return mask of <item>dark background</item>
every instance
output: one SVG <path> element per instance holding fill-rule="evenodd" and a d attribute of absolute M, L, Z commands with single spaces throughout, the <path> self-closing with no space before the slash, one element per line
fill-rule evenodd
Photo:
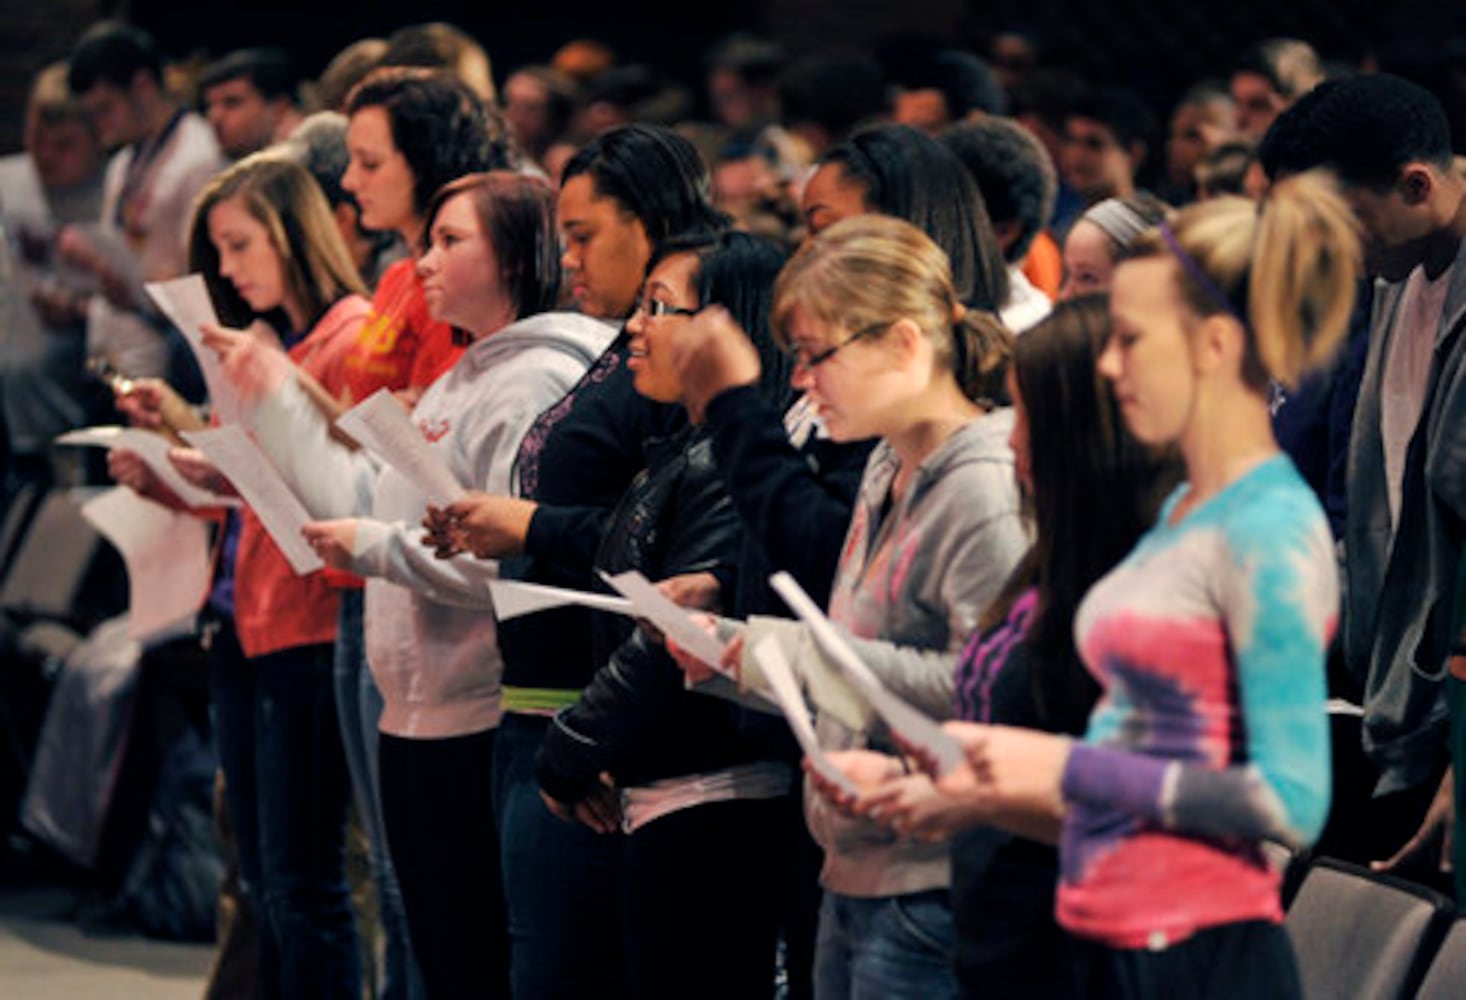
<path fill-rule="evenodd" d="M 1033 25 L 1048 38 L 1053 62 L 1073 68 L 1095 83 L 1125 83 L 1148 97 L 1161 115 L 1186 85 L 1208 75 L 1223 75 L 1242 48 L 1259 39 L 1278 34 L 1305 38 L 1328 59 L 1353 64 L 1370 54 L 1414 46 L 1413 62 L 1435 62 L 1426 72 L 1466 79 L 1466 61 L 1446 44 L 1466 25 L 1466 9 L 1423 0 L 1232 0 L 1222 3 L 1165 3 L 1158 0 L 971 0 L 748 0 L 744 2 L 524 0 L 509 5 L 485 0 L 355 0 L 331 5 L 307 0 L 0 0 L 0 152 L 19 147 L 19 114 L 30 75 L 48 60 L 64 56 L 85 25 L 102 16 L 126 16 L 153 32 L 170 56 L 217 55 L 245 45 L 276 44 L 290 50 L 304 75 L 315 75 L 336 51 L 357 38 L 385 34 L 408 22 L 440 19 L 457 23 L 481 40 L 491 55 L 497 80 L 522 63 L 545 61 L 563 41 L 583 35 L 609 41 L 623 61 L 643 61 L 700 91 L 700 57 L 710 42 L 735 29 L 755 30 L 781 40 L 793 51 L 838 40 L 868 47 L 891 33 L 926 33 L 982 53 L 995 30 L 1013 24 Z"/>

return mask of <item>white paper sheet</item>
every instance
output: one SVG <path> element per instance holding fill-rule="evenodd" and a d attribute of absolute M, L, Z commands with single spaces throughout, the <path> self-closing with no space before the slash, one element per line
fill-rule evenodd
<path fill-rule="evenodd" d="M 778 703 L 805 755 L 820 775 L 850 794 L 858 796 L 859 790 L 825 755 L 817 740 L 807 707 L 791 668 L 776 639 L 771 636 L 764 639 L 752 648 L 753 657 L 758 661 Z"/>
<path fill-rule="evenodd" d="M 924 749 L 937 761 L 940 774 L 946 774 L 965 760 L 961 744 L 935 722 L 888 690 L 837 631 L 821 610 L 788 573 L 780 572 L 770 578 L 771 586 L 810 629 L 816 643 L 824 653 L 832 659 L 895 734 L 910 745 Z"/>
<path fill-rule="evenodd" d="M 202 431 L 184 432 L 184 439 L 199 449 L 233 485 L 252 509 L 297 574 L 302 575 L 323 568 L 324 564 L 303 537 L 302 528 L 312 518 L 253 439 L 238 425 L 226 425 Z"/>
<path fill-rule="evenodd" d="M 217 326 L 221 325 L 201 274 L 193 274 L 168 281 L 147 283 L 143 286 L 159 308 L 184 336 L 192 349 L 207 384 L 212 412 L 220 424 L 234 424 L 239 420 L 240 408 L 237 394 L 225 375 L 217 354 L 203 343 L 202 326 L 206 324 Z"/>
<path fill-rule="evenodd" d="M 193 485 L 179 473 L 166 455 L 173 444 L 161 435 L 144 429 L 109 425 L 85 428 L 68 432 L 56 438 L 54 443 L 63 445 L 104 447 L 109 450 L 119 447 L 137 452 L 151 470 L 176 494 L 187 504 L 194 507 L 237 507 L 242 504 L 237 497 L 219 495 Z"/>
<path fill-rule="evenodd" d="M 81 514 L 116 547 L 125 562 L 129 584 L 128 634 L 142 642 L 186 631 L 207 595 L 212 573 L 207 523 L 195 517 L 172 510 L 141 497 L 129 489 L 117 487 L 83 504 Z"/>
<path fill-rule="evenodd" d="M 465 496 L 465 491 L 448 466 L 442 455 L 429 444 L 406 410 L 390 391 L 381 389 L 337 419 L 336 425 L 364 448 L 395 469 L 419 488 L 434 506 L 445 506 Z"/>
<path fill-rule="evenodd" d="M 553 608 L 575 605 L 629 616 L 633 614 L 632 602 L 624 598 L 512 580 L 494 579 L 488 582 L 496 618 L 501 621 Z"/>
<path fill-rule="evenodd" d="M 634 570 L 614 575 L 602 571 L 600 575 L 608 584 L 631 602 L 636 616 L 648 620 L 680 647 L 719 673 L 726 675 L 731 673 L 722 665 L 725 645 L 691 618 L 686 610 L 669 599 L 639 572 Z"/>

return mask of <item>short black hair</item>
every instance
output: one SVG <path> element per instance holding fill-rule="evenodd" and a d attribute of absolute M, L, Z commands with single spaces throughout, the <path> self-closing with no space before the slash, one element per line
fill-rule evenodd
<path fill-rule="evenodd" d="M 496 169 L 511 169 L 517 164 L 501 119 L 490 112 L 470 89 L 450 73 L 405 67 L 386 67 L 369 74 L 346 99 L 348 116 L 369 107 L 382 107 L 389 120 L 394 145 L 402 153 L 414 177 L 414 209 L 423 214 L 440 186 L 465 175 Z"/>
<path fill-rule="evenodd" d="M 572 157 L 563 170 L 562 184 L 582 174 L 590 176 L 596 195 L 611 198 L 639 220 L 654 249 L 671 237 L 691 234 L 716 233 L 728 228 L 729 218 L 711 205 L 709 168 L 691 142 L 667 127 L 636 124 L 613 129 L 596 137 Z"/>
<path fill-rule="evenodd" d="M 288 55 L 283 49 L 272 47 L 258 47 L 235 50 L 206 67 L 199 76 L 199 93 L 221 84 L 243 78 L 268 102 L 284 98 L 292 103 L 296 101 L 296 88 L 298 80 Z"/>
<path fill-rule="evenodd" d="M 969 52 L 946 47 L 941 42 L 921 37 L 895 39 L 882 48 L 888 80 L 896 86 L 910 90 L 936 89 L 943 95 L 950 120 L 957 122 L 976 109 L 991 115 L 1007 114 L 1008 97 L 985 60 Z"/>
<path fill-rule="evenodd" d="M 1083 118 L 1097 122 L 1109 129 L 1119 144 L 1127 148 L 1136 143 L 1150 147 L 1155 127 L 1155 119 L 1148 105 L 1136 93 L 1117 87 L 1106 87 L 1080 96 L 1070 107 L 1066 119 Z"/>
<path fill-rule="evenodd" d="M 794 60 L 780 77 L 779 91 L 787 122 L 791 124 L 810 123 L 823 129 L 836 142 L 843 140 L 855 127 L 884 115 L 889 108 L 883 69 L 872 57 L 855 50 L 825 50 L 804 55 Z"/>
<path fill-rule="evenodd" d="M 709 73 L 721 70 L 729 72 L 748 85 L 757 86 L 773 86 L 787 61 L 783 48 L 775 43 L 740 31 L 717 42 L 704 58 L 704 69 Z"/>
<path fill-rule="evenodd" d="M 108 84 L 126 90 L 138 72 L 143 72 L 162 84 L 163 59 L 152 36 L 141 29 L 121 21 L 109 20 L 96 23 L 83 34 L 71 56 L 67 83 L 74 94 L 82 95 L 100 84 Z"/>
<path fill-rule="evenodd" d="M 1402 78 L 1385 73 L 1328 81 L 1311 90 L 1277 118 L 1265 136 L 1258 156 L 1270 179 L 1319 167 L 1331 168 L 1345 184 L 1379 189 L 1393 185 L 1406 163 L 1424 162 L 1449 171 L 1453 154 L 1450 125 L 1442 105 L 1428 90 Z"/>
<path fill-rule="evenodd" d="M 972 175 L 985 201 L 989 216 L 994 223 L 1016 222 L 1019 228 L 1018 236 L 1006 254 L 1010 263 L 1022 260 L 1052 214 L 1057 192 L 1056 169 L 1046 149 L 1031 133 L 1010 119 L 989 118 L 982 121 L 959 123 L 946 130 L 939 139 L 957 155 Z"/>

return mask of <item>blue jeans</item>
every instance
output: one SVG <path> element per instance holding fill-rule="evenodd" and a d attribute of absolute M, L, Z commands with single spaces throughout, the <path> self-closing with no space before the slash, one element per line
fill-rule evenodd
<path fill-rule="evenodd" d="M 426 1000 L 427 994 L 411 948 L 405 908 L 387 845 L 381 809 L 377 727 L 384 703 L 365 661 L 363 627 L 363 590 L 356 588 L 343 590 L 334 663 L 334 684 L 339 726 L 357 808 L 369 839 L 371 864 L 376 885 L 380 917 L 385 938 L 384 974 L 382 978 L 381 1000 Z"/>
<path fill-rule="evenodd" d="M 344 840 L 349 784 L 337 728 L 332 687 L 332 648 L 329 644 L 293 648 L 254 658 L 244 658 L 231 625 L 224 624 L 213 638 L 210 655 L 215 733 L 237 840 L 242 886 L 256 913 L 260 929 L 259 982 L 263 997 L 358 1000 L 360 993 L 359 947 L 344 874 Z"/>
<path fill-rule="evenodd" d="M 946 889 L 893 897 L 857 898 L 826 891 L 821 908 L 815 959 L 815 1000 L 958 1000 L 961 995 L 952 966 L 956 938 Z"/>
<path fill-rule="evenodd" d="M 612 1000 L 628 996 L 620 927 L 620 858 L 623 836 L 598 834 L 578 823 L 565 823 L 551 814 L 541 798 L 535 770 L 536 754 L 550 719 L 507 712 L 498 730 L 492 780 L 495 820 L 499 830 L 502 871 L 511 950 L 511 987 L 515 1000 L 555 1000 L 590 997 Z"/>

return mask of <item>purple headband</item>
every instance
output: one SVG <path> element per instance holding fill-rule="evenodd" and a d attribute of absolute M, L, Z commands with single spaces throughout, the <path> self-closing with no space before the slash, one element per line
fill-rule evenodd
<path fill-rule="evenodd" d="M 1204 271 L 1195 259 L 1182 248 L 1173 231 L 1165 221 L 1160 221 L 1156 227 L 1162 239 L 1191 279 L 1199 286 L 1212 303 L 1232 316 L 1246 329 L 1250 326 L 1228 296 Z"/>

